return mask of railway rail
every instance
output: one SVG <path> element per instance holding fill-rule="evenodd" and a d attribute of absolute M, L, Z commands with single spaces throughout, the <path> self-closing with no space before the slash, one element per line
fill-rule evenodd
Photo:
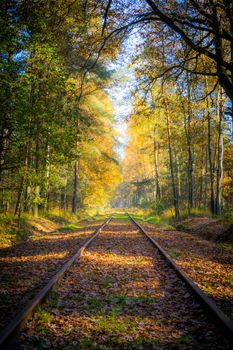
<path fill-rule="evenodd" d="M 70 266 L 79 259 L 87 247 L 88 248 L 102 230 L 107 227 L 112 218 L 111 217 L 105 221 L 101 227 L 97 229 L 91 237 L 77 252 L 60 270 L 35 297 L 12 321 L 7 327 L 0 332 L 0 349 L 13 349 L 18 334 L 25 324 L 35 311 L 37 306 L 42 303 L 49 293 L 58 283 Z M 211 322 L 214 322 L 228 338 L 231 344 L 233 344 L 233 323 L 201 290 L 175 263 L 169 256 L 160 246 L 133 217 L 128 214 L 133 223 L 141 233 L 143 233 L 152 244 L 159 252 L 165 260 L 167 264 L 171 267 L 193 295 L 202 305 L 208 315 L 211 316 Z"/>
<path fill-rule="evenodd" d="M 129 214 L 128 215 L 132 221 L 148 239 L 158 250 L 170 266 L 174 269 L 176 273 L 186 285 L 191 292 L 194 296 L 200 302 L 207 313 L 211 318 L 211 319 L 217 326 L 221 328 L 221 329 L 233 345 L 233 323 L 216 305 L 186 274 L 171 258 L 161 246 L 154 240 L 136 220 Z"/>
<path fill-rule="evenodd" d="M 13 349 L 18 334 L 28 319 L 32 316 L 38 305 L 42 303 L 49 293 L 59 281 L 71 265 L 76 262 L 78 258 L 82 255 L 83 251 L 88 247 L 95 238 L 101 231 L 110 221 L 111 217 L 110 216 L 93 234 L 78 250 L 62 267 L 49 281 L 21 311 L 16 316 L 6 327 L 1 330 L 0 335 L 0 349 Z"/>

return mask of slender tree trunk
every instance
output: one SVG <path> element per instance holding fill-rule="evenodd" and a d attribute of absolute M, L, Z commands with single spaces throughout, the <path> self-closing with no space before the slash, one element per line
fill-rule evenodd
<path fill-rule="evenodd" d="M 212 136 L 211 117 L 211 111 L 209 97 L 206 98 L 207 119 L 208 141 L 208 151 L 209 165 L 210 185 L 210 208 L 212 213 L 214 214 L 215 212 L 215 203 L 214 184 L 214 172 L 213 165 L 212 152 L 212 144 L 211 140 Z M 205 92 L 207 95 L 208 91 L 208 88 L 207 79 L 205 79 Z"/>
<path fill-rule="evenodd" d="M 222 124 L 223 108 L 222 97 L 222 91 L 221 91 L 218 97 L 218 102 L 217 106 L 218 110 L 217 116 L 218 122 L 218 132 L 217 153 L 217 175 L 216 194 L 216 214 L 220 216 L 221 210 L 221 183 L 223 171 L 223 145 Z"/>
<path fill-rule="evenodd" d="M 179 202 L 177 188 L 175 179 L 174 168 L 173 156 L 171 140 L 171 134 L 170 117 L 168 109 L 165 101 L 166 114 L 167 132 L 168 140 L 169 154 L 170 168 L 172 183 L 173 196 L 173 200 L 175 212 L 175 217 L 178 218 L 179 218 L 180 215 L 179 210 Z"/>
<path fill-rule="evenodd" d="M 155 172 L 156 190 L 156 199 L 161 199 L 161 195 L 160 184 L 159 178 L 158 161 L 158 148 L 156 138 L 156 129 L 154 126 L 154 162 Z"/>
<path fill-rule="evenodd" d="M 178 152 L 175 151 L 175 163 L 176 167 L 177 181 L 177 188 L 178 198 L 181 198 L 181 178 L 180 163 L 178 156 L 177 158 Z"/>
<path fill-rule="evenodd" d="M 50 185 L 49 181 L 50 175 L 50 145 L 47 145 L 46 156 L 46 166 L 45 164 L 46 170 L 46 191 L 45 196 L 46 200 L 45 207 L 47 211 L 49 211 L 49 207 L 50 193 Z"/>
<path fill-rule="evenodd" d="M 27 184 L 25 193 L 24 204 L 24 211 L 29 212 L 30 212 L 31 208 L 31 186 L 28 184 Z"/>
<path fill-rule="evenodd" d="M 67 172 L 65 176 L 64 182 L 65 182 L 61 192 L 61 209 L 63 210 L 67 210 L 67 182 L 68 170 L 67 168 Z"/>
<path fill-rule="evenodd" d="M 23 192 L 24 186 L 24 176 L 22 175 L 20 180 L 20 184 L 19 186 L 17 199 L 15 209 L 14 215 L 20 217 L 21 209 L 21 200 Z"/>
<path fill-rule="evenodd" d="M 205 173 L 205 206 L 206 210 L 208 207 L 208 182 L 209 178 L 208 174 L 209 164 L 208 156 L 209 152 L 208 149 L 208 145 L 206 145 L 206 156 Z"/>
<path fill-rule="evenodd" d="M 191 123 L 192 119 L 191 103 L 190 84 L 190 80 L 187 72 L 187 76 L 188 96 L 188 105 L 187 118 L 187 122 L 186 124 L 186 119 L 185 117 L 185 122 L 186 134 L 188 146 L 188 182 L 189 194 L 188 209 L 189 215 L 191 210 L 194 206 L 194 153 L 192 139 Z"/>
<path fill-rule="evenodd" d="M 67 190 L 65 186 L 62 190 L 61 195 L 61 208 L 62 210 L 66 210 L 66 200 L 67 202 L 66 198 L 67 194 L 66 190 Z"/>
<path fill-rule="evenodd" d="M 204 163 L 205 149 L 204 145 L 202 145 L 202 149 L 201 162 L 201 168 L 200 185 L 199 202 L 198 206 L 200 207 L 198 208 L 202 208 L 203 196 L 203 180 L 205 175 L 204 170 Z"/>
<path fill-rule="evenodd" d="M 38 196 L 39 198 L 40 192 L 40 187 L 41 186 L 37 185 L 35 187 L 35 195 L 36 199 L 34 203 L 34 210 L 33 214 L 35 218 L 36 217 L 37 219 L 39 212 L 39 208 L 37 200 Z"/>
<path fill-rule="evenodd" d="M 77 209 L 77 194 L 78 178 L 78 160 L 76 160 L 74 166 L 74 180 L 73 189 L 72 206 L 72 212 L 75 216 L 76 215 Z"/>
<path fill-rule="evenodd" d="M 38 201 L 40 194 L 40 187 L 37 179 L 37 184 L 35 186 L 35 193 L 34 208 L 34 212 L 33 210 L 34 217 L 38 217 L 39 207 Z M 39 139 L 37 136 L 36 143 L 36 151 L 35 166 L 36 174 L 39 170 L 39 147 L 40 149 L 39 143 Z"/>
<path fill-rule="evenodd" d="M 211 120 L 211 114 L 208 96 L 206 100 L 207 102 L 207 113 L 208 131 L 208 153 L 209 165 L 210 183 L 210 192 L 211 190 L 210 197 L 210 208 L 212 213 L 215 214 L 215 203 L 214 184 L 214 173 L 213 169 L 212 150 L 212 144 L 211 139 L 212 135 Z"/>
<path fill-rule="evenodd" d="M 26 174 L 24 173 L 21 177 L 20 182 L 17 199 L 14 214 L 16 216 L 20 216 L 20 214 L 22 210 L 22 199 L 25 186 L 26 178 Z M 25 170 L 26 171 L 27 171 L 29 162 L 29 156 L 31 149 L 30 150 L 31 144 L 30 142 L 27 142 L 26 149 L 26 153 L 24 162 Z"/>

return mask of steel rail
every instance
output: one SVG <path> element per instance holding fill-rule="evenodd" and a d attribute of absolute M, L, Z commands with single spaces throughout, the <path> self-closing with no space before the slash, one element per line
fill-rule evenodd
<path fill-rule="evenodd" d="M 23 327 L 28 319 L 32 316 L 35 311 L 37 306 L 43 302 L 44 300 L 52 290 L 72 264 L 74 264 L 81 256 L 84 251 L 91 243 L 101 231 L 110 221 L 113 218 L 111 217 L 105 221 L 79 249 L 61 268 L 50 280 L 35 296 L 13 319 L 7 326 L 0 331 L 0 349 L 8 350 L 13 349 L 19 332 Z"/>
<path fill-rule="evenodd" d="M 136 220 L 129 214 L 128 215 L 132 221 L 145 235 L 152 244 L 156 247 L 167 262 L 175 271 L 179 278 L 183 281 L 194 296 L 202 305 L 206 312 L 208 316 L 210 316 L 212 321 L 219 327 L 228 339 L 233 346 L 233 323 L 230 318 L 225 315 L 218 307 L 187 275 L 174 261 L 158 243 L 154 240 Z"/>

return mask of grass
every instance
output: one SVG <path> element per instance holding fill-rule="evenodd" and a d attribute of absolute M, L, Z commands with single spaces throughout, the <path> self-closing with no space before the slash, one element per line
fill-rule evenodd
<path fill-rule="evenodd" d="M 30 214 L 22 214 L 20 218 L 15 217 L 11 212 L 6 214 L 0 214 L 0 246 L 9 246 L 15 243 L 25 241 L 31 236 L 33 235 L 33 231 L 37 228 L 33 224 L 34 217 Z M 62 227 L 57 230 L 61 232 L 64 231 L 69 231 L 76 230 L 79 222 L 84 220 L 90 222 L 92 222 L 100 220 L 104 220 L 109 217 L 109 214 L 96 214 L 96 216 L 91 216 L 87 213 L 80 213 L 79 216 L 75 216 L 68 212 L 66 212 L 56 209 L 52 209 L 49 213 L 45 212 L 40 212 L 40 215 L 38 219 L 45 219 L 48 223 L 61 225 Z"/>
<path fill-rule="evenodd" d="M 43 308 L 43 306 L 38 306 L 37 311 L 35 316 L 36 322 L 37 320 L 36 325 L 37 331 L 41 332 L 42 333 L 47 334 L 51 332 L 50 326 L 50 322 L 52 321 L 54 317 L 50 312 Z"/>
<path fill-rule="evenodd" d="M 116 317 L 116 313 L 113 311 L 111 315 L 107 315 L 101 316 L 98 318 L 94 317 L 93 320 L 95 323 L 95 328 L 96 332 L 100 333 L 111 334 L 119 334 L 124 333 L 131 334 L 135 332 L 135 324 L 130 318 L 126 317 L 124 319 L 120 319 Z"/>
<path fill-rule="evenodd" d="M 222 242 L 218 243 L 219 248 L 223 251 L 230 253 L 233 255 L 233 244 L 231 243 Z"/>
<path fill-rule="evenodd" d="M 92 344 L 92 340 L 91 340 L 88 338 L 84 338 L 80 340 L 80 343 L 81 349 L 86 349 L 90 348 L 90 347 Z"/>
<path fill-rule="evenodd" d="M 167 249 L 167 251 L 170 256 L 170 257 L 175 259 L 182 256 L 182 253 L 172 249 Z"/>
<path fill-rule="evenodd" d="M 19 220 L 18 218 L 13 216 L 13 214 L 1 214 L 0 217 L 0 244 L 3 245 L 10 245 L 14 243 L 27 240 L 32 233 L 33 228 L 28 222 L 28 215 L 23 215 Z"/>
<path fill-rule="evenodd" d="M 160 218 L 156 215 L 152 215 L 141 217 L 143 216 L 132 214 L 134 215 L 131 215 L 135 220 L 146 223 L 155 224 L 159 224 L 160 222 Z"/>
<path fill-rule="evenodd" d="M 232 287 L 233 287 L 233 275 L 232 275 L 228 277 L 227 277 L 225 281 L 226 283 Z"/>
<path fill-rule="evenodd" d="M 112 217 L 115 219 L 122 220 L 130 221 L 130 219 L 128 215 L 126 214 L 116 214 Z"/>
<path fill-rule="evenodd" d="M 59 298 L 57 293 L 55 291 L 51 291 L 49 294 L 49 296 L 46 302 L 46 305 L 51 308 L 53 308 L 57 307 L 58 302 L 58 298 Z"/>
<path fill-rule="evenodd" d="M 68 224 L 59 228 L 58 231 L 63 231 L 76 230 L 77 228 L 77 226 L 75 224 L 71 223 L 69 224 Z"/>
<path fill-rule="evenodd" d="M 44 350 L 45 348 L 45 346 L 42 340 L 38 339 L 38 337 L 31 335 L 32 336 L 28 336 L 25 340 L 25 344 L 27 347 L 27 344 L 30 348 L 33 347 L 35 349 L 40 350 Z"/>
<path fill-rule="evenodd" d="M 103 298 L 94 297 L 86 301 L 88 313 L 90 315 L 97 315 L 102 316 L 103 314 L 116 317 L 118 313 L 120 313 L 126 309 L 131 305 L 135 304 L 137 305 L 140 303 L 145 305 L 146 304 L 150 305 L 155 303 L 155 298 L 150 298 L 142 296 L 136 297 L 129 297 L 123 294 L 121 295 L 110 295 Z M 108 288 L 109 288 L 111 282 L 107 281 L 104 281 L 105 286 L 103 287 Z"/>
<path fill-rule="evenodd" d="M 182 335 L 177 339 L 177 345 L 178 349 L 181 349 L 186 348 L 187 345 L 191 342 L 192 338 L 190 335 L 186 334 Z"/>

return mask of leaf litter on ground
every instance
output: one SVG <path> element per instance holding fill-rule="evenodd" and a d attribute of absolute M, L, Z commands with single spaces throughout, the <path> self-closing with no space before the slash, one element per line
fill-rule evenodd
<path fill-rule="evenodd" d="M 44 349 L 169 349 L 230 349 L 229 344 L 212 323 L 208 320 L 201 307 L 190 294 L 182 282 L 171 269 L 148 241 L 137 229 L 134 225 L 113 220 L 101 233 L 84 253 L 78 264 L 71 267 L 55 290 L 57 305 L 48 300 L 27 325 L 20 337 L 17 349 L 34 349 L 40 347 Z"/>

